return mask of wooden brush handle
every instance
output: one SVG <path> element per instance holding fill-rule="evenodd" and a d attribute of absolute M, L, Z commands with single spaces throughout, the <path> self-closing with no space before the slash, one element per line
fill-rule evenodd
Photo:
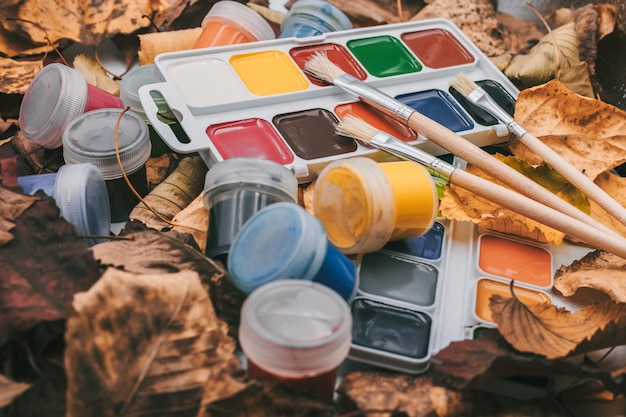
<path fill-rule="evenodd" d="M 415 111 L 408 117 L 408 125 L 414 130 L 438 145 L 482 170 L 484 172 L 522 194 L 599 230 L 603 231 L 605 238 L 612 237 L 622 237 L 618 233 L 606 226 L 565 201 L 524 175 L 452 131 L 433 120 Z"/>
<path fill-rule="evenodd" d="M 581 191 L 586 194 L 588 198 L 594 201 L 606 210 L 606 211 L 626 226 L 626 208 L 619 203 L 603 190 L 599 187 L 588 177 L 567 161 L 562 158 L 558 153 L 529 132 L 527 132 L 518 139 L 539 156 L 556 171 L 569 181 Z"/>
<path fill-rule="evenodd" d="M 603 232 L 598 229 L 571 217 L 511 190 L 460 169 L 456 169 L 450 176 L 450 183 L 453 184 L 526 217 L 553 228 L 582 241 L 596 248 L 601 249 L 626 259 L 626 239 L 619 237 L 609 237 Z"/>

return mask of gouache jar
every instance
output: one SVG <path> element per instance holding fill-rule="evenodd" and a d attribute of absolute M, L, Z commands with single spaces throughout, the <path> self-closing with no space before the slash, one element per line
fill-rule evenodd
<path fill-rule="evenodd" d="M 62 217 L 73 225 L 78 236 L 94 236 L 88 239 L 89 246 L 105 241 L 110 234 L 111 220 L 108 194 L 104 180 L 98 168 L 88 162 L 80 164 L 62 165 L 56 173 L 21 176 L 17 178 L 18 182 L 24 194 L 34 195 L 39 189 L 54 199 Z"/>
<path fill-rule="evenodd" d="M 413 161 L 377 162 L 368 158 L 358 157 L 332 162 L 322 170 L 315 184 L 313 200 L 313 212 L 325 227 L 329 241 L 345 254 L 367 253 L 377 251 L 390 241 L 420 236 L 431 228 L 437 215 L 439 199 L 434 181 L 425 168 Z"/>
<path fill-rule="evenodd" d="M 314 281 L 330 287 L 347 301 L 352 297 L 356 289 L 356 273 L 354 264 L 328 241 L 325 230 L 319 221 L 302 207 L 295 203 L 279 202 L 264 208 L 251 217 L 244 225 L 235 238 L 228 256 L 228 268 L 230 279 L 239 289 L 248 294 L 260 286 L 279 279 L 293 278 Z"/>
<path fill-rule="evenodd" d="M 347 303 L 334 291 L 323 285 L 313 282 L 301 280 L 279 280 L 264 285 L 253 291 L 243 303 L 239 331 L 239 339 L 243 352 L 247 358 L 247 374 L 250 379 L 263 380 L 286 385 L 296 391 L 312 393 L 324 401 L 332 401 L 339 366 L 347 356 L 350 348 L 351 340 L 352 317 Z"/>
<path fill-rule="evenodd" d="M 168 150 L 167 146 L 152 126 L 145 112 L 138 93 L 139 88 L 147 84 L 157 83 L 163 81 L 160 76 L 155 64 L 146 64 L 134 68 L 123 77 L 120 83 L 120 97 L 124 104 L 130 108 L 130 110 L 142 117 L 148 126 L 149 134 L 152 145 L 151 156 L 154 157 L 160 156 Z M 159 96 L 152 98 L 158 109 L 157 117 L 163 122 L 172 125 L 179 123 L 164 98 L 159 93 Z"/>
<path fill-rule="evenodd" d="M 101 109 L 85 113 L 72 121 L 67 127 L 63 135 L 63 156 L 66 164 L 91 163 L 100 170 L 105 181 L 109 197 L 112 222 L 121 222 L 126 221 L 131 211 L 138 204 L 139 199 L 123 177 L 125 173 L 134 190 L 143 198 L 148 192 L 148 185 L 146 171 L 146 162 L 150 158 L 151 146 L 147 125 L 139 115 L 129 111 L 125 112 L 121 118 L 118 133 L 118 142 L 120 166 L 116 149 L 116 126 L 123 111 L 118 109 Z"/>
<path fill-rule="evenodd" d="M 120 98 L 88 83 L 80 71 L 58 63 L 53 63 L 45 66 L 32 80 L 22 100 L 19 116 L 21 130 L 25 137 L 45 148 L 53 149 L 61 146 L 63 131 L 72 120 L 81 114 L 95 109 L 106 108 L 123 108 L 124 104 Z"/>
<path fill-rule="evenodd" d="M 193 49 L 251 42 L 265 40 L 274 39 L 275 35 L 274 31 L 269 23 L 259 14 L 249 7 L 239 2 L 227 0 L 222 0 L 213 5 L 201 23 L 202 31 L 199 37 L 194 45 Z"/>
<path fill-rule="evenodd" d="M 350 29 L 354 28 L 351 21 L 343 12 L 336 7 L 322 0 L 299 0 L 293 4 L 281 24 L 279 38 L 297 37 L 299 38 L 319 35 L 324 33 Z"/>
<path fill-rule="evenodd" d="M 297 202 L 297 179 L 291 171 L 282 165 L 270 160 L 254 158 L 232 158 L 220 162 L 212 166 L 206 174 L 203 201 L 205 207 L 208 211 L 208 223 L 207 240 L 205 254 L 209 257 L 222 257 L 227 261 L 227 255 L 234 240 L 244 223 L 256 213 L 268 205 L 279 202 Z"/>

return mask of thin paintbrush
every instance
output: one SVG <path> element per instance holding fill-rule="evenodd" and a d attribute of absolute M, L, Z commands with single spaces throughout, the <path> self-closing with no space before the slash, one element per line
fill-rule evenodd
<path fill-rule="evenodd" d="M 339 134 L 352 137 L 398 157 L 416 162 L 448 178 L 449 183 L 454 184 L 499 205 L 596 247 L 626 259 L 626 239 L 621 237 L 607 238 L 606 234 L 593 227 L 502 186 L 457 168 L 450 164 L 402 141 L 385 132 L 378 130 L 364 121 L 354 116 L 347 115 L 338 125 L 337 130 Z"/>
<path fill-rule="evenodd" d="M 581 211 L 506 164 L 447 128 L 392 97 L 345 72 L 331 61 L 323 52 L 317 52 L 304 64 L 304 70 L 309 74 L 328 83 L 333 84 L 382 112 L 402 122 L 431 141 L 444 148 L 455 155 L 474 165 L 486 173 L 526 196 L 537 200 L 544 204 L 605 232 L 609 236 L 620 236 L 615 231 Z"/>
<path fill-rule="evenodd" d="M 480 86 L 463 74 L 459 74 L 450 81 L 450 85 L 471 102 L 486 111 L 507 126 L 508 130 L 546 162 L 551 167 L 604 209 L 623 224 L 626 225 L 626 208 L 595 184 L 592 180 L 563 158 L 559 154 L 528 131 L 495 102 L 491 96 Z"/>

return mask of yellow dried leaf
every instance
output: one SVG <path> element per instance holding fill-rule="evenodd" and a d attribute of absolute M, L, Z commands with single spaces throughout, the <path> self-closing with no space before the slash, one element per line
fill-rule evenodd
<path fill-rule="evenodd" d="M 510 64 L 505 70 L 505 75 L 512 80 L 526 87 L 535 86 L 549 81 L 555 78 L 557 74 L 557 48 L 558 50 L 558 69 L 561 74 L 566 72 L 571 68 L 578 64 L 580 60 L 578 52 L 578 40 L 575 29 L 574 23 L 569 23 L 554 30 L 549 34 L 542 38 L 538 44 L 533 47 L 527 55 L 516 55 L 512 60 Z"/>
<path fill-rule="evenodd" d="M 577 168 L 585 173 L 589 178 L 594 179 L 600 174 L 618 166 L 626 161 L 626 113 L 615 106 L 605 103 L 600 100 L 583 97 L 566 88 L 561 82 L 554 80 L 543 85 L 523 90 L 516 101 L 515 119 L 530 132 L 539 138 Z M 533 165 L 541 160 L 524 145 L 515 140 L 509 148 L 513 154 Z"/>
<path fill-rule="evenodd" d="M 200 194 L 172 219 L 173 229 L 183 233 L 188 233 L 192 235 L 201 252 L 205 253 L 208 228 L 208 211 L 204 205 L 203 199 L 203 195 Z"/>
<path fill-rule="evenodd" d="M 14 399 L 18 397 L 31 387 L 31 384 L 19 382 L 16 382 L 0 374 L 0 409 L 4 408 L 12 403 Z"/>
<path fill-rule="evenodd" d="M 591 288 L 606 293 L 613 301 L 617 302 L 626 303 L 626 260 L 615 255 L 602 251 L 594 251 L 580 259 L 567 266 L 562 266 L 555 272 L 554 283 L 554 287 L 566 297 L 570 297 L 574 295 L 580 287 Z"/>
<path fill-rule="evenodd" d="M 591 304 L 578 311 L 574 312 L 546 303 L 541 303 L 525 305 L 516 298 L 493 295 L 490 300 L 492 315 L 502 336 L 517 350 L 542 355 L 550 359 L 565 357 L 574 353 L 581 353 L 622 344 L 626 337 L 626 304 L 607 301 Z"/>
<path fill-rule="evenodd" d="M 594 182 L 615 200 L 624 206 L 626 206 L 626 178 L 607 172 L 606 172 L 599 175 Z M 612 229 L 625 236 L 626 236 L 626 225 L 623 224 L 596 203 L 594 201 L 590 201 L 591 205 L 591 216 L 596 219 L 612 228 Z"/>
<path fill-rule="evenodd" d="M 43 67 L 43 61 L 19 61 L 8 58 L 0 57 L 0 93 L 11 94 L 24 94 L 34 77 Z"/>
<path fill-rule="evenodd" d="M 109 76 L 101 65 L 92 57 L 81 54 L 76 56 L 72 64 L 73 68 L 81 72 L 88 83 L 109 93 L 114 95 L 119 96 L 120 90 L 120 85 Z"/>

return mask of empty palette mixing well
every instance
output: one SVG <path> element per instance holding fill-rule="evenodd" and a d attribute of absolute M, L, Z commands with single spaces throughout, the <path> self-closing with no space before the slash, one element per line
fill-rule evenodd
<path fill-rule="evenodd" d="M 331 161 L 364 155 L 382 161 L 392 157 L 376 149 L 335 133 L 337 124 L 348 114 L 353 114 L 415 146 L 437 155 L 449 153 L 397 121 L 362 103 L 336 86 L 326 84 L 304 72 L 305 63 L 315 54 L 321 52 L 344 71 L 406 104 L 459 134 L 480 147 L 503 142 L 511 137 L 505 126 L 492 119 L 449 87 L 449 81 L 460 72 L 489 88 L 507 111 L 512 112 L 519 91 L 451 21 L 443 19 L 425 20 L 330 32 L 311 37 L 293 37 L 161 54 L 154 61 L 163 81 L 143 86 L 139 92 L 142 104 L 153 126 L 172 150 L 183 153 L 198 152 L 208 165 L 235 157 L 262 157 L 284 165 L 293 171 L 300 182 L 310 182 Z M 153 97 L 163 97 L 179 121 L 189 140 L 179 140 L 167 125 L 157 118 L 158 109 Z"/>

